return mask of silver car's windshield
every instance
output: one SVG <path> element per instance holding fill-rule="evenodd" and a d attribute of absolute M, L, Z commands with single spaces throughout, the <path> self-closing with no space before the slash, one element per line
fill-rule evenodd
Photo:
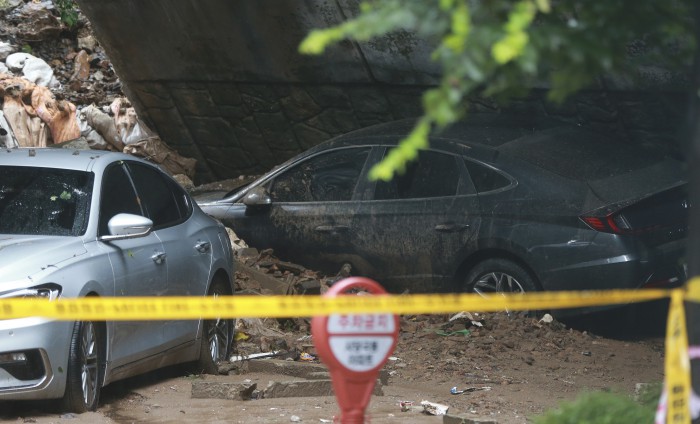
<path fill-rule="evenodd" d="M 82 171 L 48 168 L 9 166 L 1 166 L 0 171 L 0 233 L 5 234 L 76 236 L 84 233 L 87 221 L 93 182 L 92 173 Z"/>

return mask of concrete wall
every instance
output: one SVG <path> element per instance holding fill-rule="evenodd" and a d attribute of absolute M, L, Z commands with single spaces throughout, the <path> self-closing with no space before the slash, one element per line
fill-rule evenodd
<path fill-rule="evenodd" d="M 198 159 L 197 183 L 263 172 L 293 155 L 329 137 L 372 124 L 420 114 L 420 93 L 438 80 L 439 69 L 428 60 L 429 44 L 406 33 L 389 36 L 378 41 L 360 45 L 346 41 L 318 58 L 297 54 L 298 44 L 312 28 L 326 27 L 340 22 L 357 12 L 357 0 L 264 0 L 78 0 L 79 5 L 92 24 L 95 34 L 109 56 L 137 112 L 171 146 L 184 155 Z M 602 126 L 633 139 L 663 138 L 672 139 L 684 105 L 675 77 L 653 69 L 644 69 L 656 92 L 651 93 L 625 81 L 606 80 L 562 106 L 553 106 L 544 100 L 543 90 L 535 90 L 531 96 L 504 109 L 488 102 L 475 101 L 472 106 L 480 111 L 538 118 L 549 116 L 587 125 Z"/>

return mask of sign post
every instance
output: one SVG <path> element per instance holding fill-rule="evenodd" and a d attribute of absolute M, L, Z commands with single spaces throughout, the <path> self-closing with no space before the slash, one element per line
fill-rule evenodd
<path fill-rule="evenodd" d="M 328 367 L 331 375 L 334 392 L 341 410 L 340 423 L 345 424 L 364 424 L 365 412 L 375 386 L 379 371 L 395 348 L 399 330 L 399 319 L 397 315 L 386 313 L 374 314 L 340 314 L 313 318 L 311 324 L 311 332 L 319 357 Z M 344 294 L 353 289 L 361 289 L 373 294 L 383 294 L 387 293 L 376 281 L 361 277 L 349 277 L 334 284 L 325 295 L 331 297 Z"/>

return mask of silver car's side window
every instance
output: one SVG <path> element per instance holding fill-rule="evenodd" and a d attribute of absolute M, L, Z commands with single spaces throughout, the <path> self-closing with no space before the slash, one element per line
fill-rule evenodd
<path fill-rule="evenodd" d="M 184 221 L 188 215 L 189 210 L 185 209 L 184 191 L 180 190 L 176 191 L 174 185 L 170 184 L 166 177 L 161 172 L 146 165 L 132 162 L 128 162 L 127 165 L 146 213 L 146 216 L 152 220 L 154 224 L 153 228 L 157 229 L 172 226 Z"/>
<path fill-rule="evenodd" d="M 126 173 L 123 165 L 119 164 L 114 164 L 105 171 L 102 186 L 102 191 L 99 218 L 99 235 L 109 235 L 108 222 L 112 217 L 120 213 L 126 213 L 138 215 L 144 215 L 137 195 L 134 190 L 130 179 Z"/>

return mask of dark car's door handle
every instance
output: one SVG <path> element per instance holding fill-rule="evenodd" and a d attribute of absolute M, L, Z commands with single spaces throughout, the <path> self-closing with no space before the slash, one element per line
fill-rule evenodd
<path fill-rule="evenodd" d="M 156 264 L 162 264 L 165 260 L 167 255 L 163 252 L 157 252 L 159 253 L 155 253 L 151 258 Z"/>
<path fill-rule="evenodd" d="M 323 225 L 315 227 L 315 231 L 323 233 L 343 233 L 348 231 L 349 227 L 348 226 L 340 225 L 335 226 L 333 225 Z"/>
<path fill-rule="evenodd" d="M 209 242 L 199 242 L 195 245 L 195 249 L 199 252 L 201 253 L 205 253 L 209 252 L 211 246 Z"/>
<path fill-rule="evenodd" d="M 457 232 L 466 230 L 470 228 L 470 224 L 437 224 L 434 228 L 436 231 L 441 232 Z"/>

